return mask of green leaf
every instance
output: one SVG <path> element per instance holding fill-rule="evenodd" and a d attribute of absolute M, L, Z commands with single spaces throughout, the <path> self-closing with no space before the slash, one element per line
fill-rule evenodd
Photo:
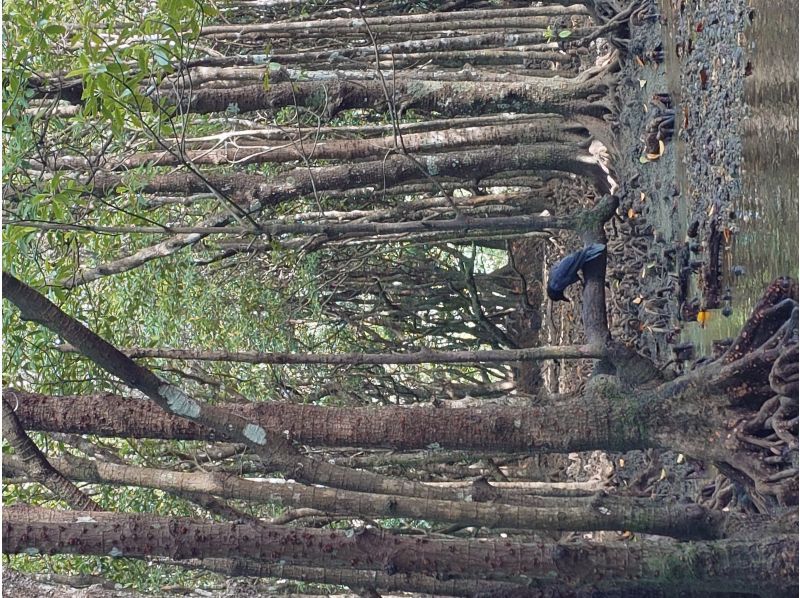
<path fill-rule="evenodd" d="M 163 47 L 159 46 L 154 46 L 153 50 L 153 54 L 156 61 L 160 66 L 166 66 L 170 64 L 170 62 L 166 52 Z"/>
<path fill-rule="evenodd" d="M 561 30 L 558 35 L 560 39 L 561 38 L 564 39 L 569 37 L 572 35 L 572 31 L 567 29 L 563 30 Z"/>
<path fill-rule="evenodd" d="M 89 66 L 83 66 L 72 70 L 68 72 L 65 78 L 69 79 L 73 77 L 82 77 L 91 71 Z"/>
<path fill-rule="evenodd" d="M 49 35 L 60 35 L 66 32 L 66 28 L 64 26 L 56 24 L 51 24 L 42 28 L 44 32 Z"/>

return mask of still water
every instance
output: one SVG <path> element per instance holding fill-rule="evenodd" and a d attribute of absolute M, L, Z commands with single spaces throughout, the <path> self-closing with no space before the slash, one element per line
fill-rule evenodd
<path fill-rule="evenodd" d="M 754 10 L 753 22 L 746 28 L 741 44 L 752 66 L 752 74 L 745 78 L 744 98 L 747 106 L 747 117 L 739 124 L 742 137 L 742 195 L 734 206 L 738 216 L 736 224 L 738 230 L 728 250 L 723 253 L 723 288 L 730 287 L 733 295 L 733 316 L 724 318 L 719 310 L 713 310 L 704 330 L 698 324 L 687 324 L 683 337 L 696 343 L 700 354 L 709 354 L 712 341 L 736 335 L 768 284 L 778 276 L 798 276 L 798 0 L 751 0 L 750 5 Z M 678 180 L 684 182 L 686 171 L 678 173 Z"/>
<path fill-rule="evenodd" d="M 739 236 L 733 250 L 733 260 L 749 268 L 740 286 L 742 295 L 751 296 L 779 275 L 798 276 L 798 3 L 794 0 L 754 0 L 755 17 L 747 33 L 747 42 L 752 48 L 753 74 L 745 79 L 745 98 L 750 114 L 743 124 L 743 174 L 744 192 L 738 212 L 743 215 Z"/>

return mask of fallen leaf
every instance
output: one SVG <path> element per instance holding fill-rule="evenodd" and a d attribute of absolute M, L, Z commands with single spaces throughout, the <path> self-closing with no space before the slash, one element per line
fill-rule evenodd
<path fill-rule="evenodd" d="M 640 88 L 642 88 L 646 85 L 647 81 L 645 80 L 639 80 Z"/>
<path fill-rule="evenodd" d="M 685 460 L 685 458 L 683 454 L 678 454 L 676 461 L 679 464 L 683 463 Z"/>
<path fill-rule="evenodd" d="M 663 140 L 659 140 L 659 156 L 663 155 L 665 150 L 665 144 Z"/>
<path fill-rule="evenodd" d="M 634 304 L 637 305 L 641 304 L 643 300 L 643 297 L 641 296 L 637 296 L 633 301 Z"/>
<path fill-rule="evenodd" d="M 640 163 L 645 164 L 649 162 L 651 160 L 648 160 L 647 156 L 643 155 L 639 158 Z"/>
<path fill-rule="evenodd" d="M 725 227 L 722 232 L 726 245 L 729 244 L 732 236 L 732 232 L 730 228 L 726 227 Z"/>

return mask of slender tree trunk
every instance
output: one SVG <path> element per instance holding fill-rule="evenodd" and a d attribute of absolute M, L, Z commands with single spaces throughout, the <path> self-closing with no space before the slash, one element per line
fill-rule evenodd
<path fill-rule="evenodd" d="M 668 501 L 599 495 L 588 497 L 546 497 L 526 496 L 523 504 L 505 504 L 504 492 L 493 487 L 483 490 L 479 485 L 472 490 L 470 503 L 394 496 L 388 501 L 385 496 L 313 487 L 295 483 L 244 480 L 227 474 L 198 472 L 186 473 L 84 460 L 71 457 L 53 459 L 53 463 L 62 475 L 76 481 L 148 487 L 179 494 L 191 493 L 245 501 L 249 503 L 276 503 L 286 507 L 315 509 L 330 515 L 348 515 L 373 518 L 400 517 L 444 522 L 465 526 L 542 530 L 574 530 L 578 531 L 623 530 L 668 536 L 683 539 L 722 539 L 746 527 L 748 519 L 706 509 L 698 505 L 688 504 L 676 508 Z M 14 457 L 5 469 L 12 473 L 19 469 L 19 460 Z"/>
<path fill-rule="evenodd" d="M 542 347 L 508 350 L 441 351 L 426 349 L 411 353 L 343 353 L 335 354 L 313 353 L 279 353 L 212 351 L 177 349 L 135 348 L 121 349 L 125 354 L 134 359 L 143 358 L 161 358 L 186 360 L 227 361 L 258 364 L 319 364 L 344 365 L 411 364 L 454 363 L 505 363 L 519 361 L 535 361 L 549 359 L 591 359 L 606 356 L 603 346 L 575 345 L 573 346 Z M 57 345 L 57 350 L 64 352 L 78 352 L 72 345 Z"/>
<path fill-rule="evenodd" d="M 438 154 L 425 157 L 418 161 L 407 156 L 390 156 L 382 160 L 347 165 L 300 169 L 268 180 L 262 176 L 243 173 L 228 175 L 205 175 L 204 179 L 194 174 L 155 175 L 141 188 L 143 192 L 161 194 L 207 192 L 209 188 L 224 189 L 227 196 L 254 217 L 268 206 L 274 206 L 296 198 L 320 193 L 326 190 L 376 185 L 384 187 L 414 180 L 422 180 L 430 176 L 449 176 L 479 179 L 507 169 L 516 170 L 522 168 L 573 171 L 592 178 L 607 186 L 606 174 L 596 159 L 577 146 L 568 144 L 553 144 L 545 146 L 536 145 Z M 52 283 L 67 288 L 83 285 L 106 276 L 132 270 L 148 262 L 174 253 L 201 240 L 205 236 L 200 233 L 177 235 L 159 243 L 93 268 L 84 269 Z M 97 173 L 93 180 L 94 192 L 103 195 L 114 192 L 125 181 L 119 175 Z M 226 212 L 208 218 L 201 223 L 201 227 L 222 226 L 230 222 L 231 216 Z"/>
<path fill-rule="evenodd" d="M 401 138 L 390 136 L 379 138 L 343 140 L 319 140 L 314 137 L 307 137 L 275 145 L 250 146 L 242 147 L 230 145 L 215 149 L 203 149 L 167 152 L 163 151 L 139 153 L 109 165 L 111 170 L 127 170 L 148 165 L 157 166 L 180 166 L 187 160 L 197 165 L 220 165 L 264 163 L 282 163 L 305 159 L 314 160 L 338 160 L 349 161 L 369 159 L 376 156 L 402 150 L 415 154 L 448 151 L 466 148 L 474 149 L 487 145 L 521 145 L 546 142 L 579 143 L 588 139 L 588 132 L 579 125 L 567 125 L 561 117 L 549 116 L 529 123 L 455 129 L 426 133 L 403 134 Z M 73 156 L 66 156 L 49 165 L 48 169 L 97 169 L 97 160 Z"/>

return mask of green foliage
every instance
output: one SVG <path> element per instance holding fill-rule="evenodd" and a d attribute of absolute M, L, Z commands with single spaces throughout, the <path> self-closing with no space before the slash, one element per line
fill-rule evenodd
<path fill-rule="evenodd" d="M 229 207 L 215 198 L 153 207 L 141 189 L 155 177 L 173 171 L 165 167 L 144 167 L 128 172 L 109 194 L 94 193 L 88 172 L 41 168 L 42 156 L 122 156 L 134 150 L 157 150 L 191 137 L 226 132 L 246 119 L 235 102 L 221 115 L 208 116 L 181 113 L 159 85 L 197 55 L 198 32 L 215 13 L 214 7 L 192 0 L 66 2 L 13 0 L 4 4 L 3 173 L 5 219 L 115 227 L 153 224 L 192 225 Z M 400 341 L 443 348 L 475 345 L 476 337 L 467 332 L 447 333 L 447 321 L 467 319 L 457 305 L 434 305 L 427 315 L 443 332 L 426 339 L 410 318 L 395 323 L 383 320 L 379 309 L 343 301 L 351 320 L 332 309 L 338 273 L 329 263 L 337 258 L 344 269 L 385 271 L 393 266 L 438 263 L 443 270 L 458 270 L 460 249 L 417 245 L 328 250 L 308 254 L 283 250 L 275 238 L 269 251 L 214 262 L 224 249 L 217 236 L 131 271 L 68 290 L 57 285 L 83 268 L 92 268 L 165 240 L 161 234 L 89 234 L 85 231 L 50 231 L 14 224 L 4 228 L 3 266 L 117 347 L 133 346 L 272 351 L 381 351 Z M 485 374 L 472 367 L 368 367 L 256 366 L 223 362 L 188 364 L 149 359 L 147 366 L 203 400 L 218 401 L 241 395 L 252 400 L 288 399 L 334 405 L 377 402 L 396 392 L 398 402 L 417 400 L 412 388 L 443 379 L 444 372 L 458 372 L 478 381 Z M 6 303 L 3 310 L 3 384 L 51 394 L 74 394 L 107 391 L 129 393 L 129 389 L 81 356 L 54 349 L 62 340 L 36 323 L 21 321 L 18 311 Z M 152 590 L 168 583 L 199 587 L 210 577 L 136 560 L 69 556 L 45 557 L 13 556 L 6 561 L 23 570 L 98 574 L 137 590 Z M 101 506 L 112 510 L 182 516 L 201 514 L 193 504 L 157 490 L 89 484 L 84 487 Z M 199 449 L 191 443 L 105 439 L 101 446 L 132 464 L 174 468 L 178 451 L 188 455 Z M 385 197 L 332 199 L 321 197 L 283 203 L 269 216 L 278 217 L 301 211 L 363 209 L 385 205 Z M 5 484 L 2 497 L 7 505 L 19 502 L 64 507 L 38 484 Z M 288 127 L 321 125 L 321 117 L 309 108 L 283 107 L 274 116 L 274 123 Z M 346 110 L 324 124 L 348 126 L 391 122 L 386 111 Z M 475 273 L 491 272 L 502 264 L 504 252 L 471 248 Z M 243 167 L 221 167 L 216 172 L 253 172 L 269 178 L 295 165 L 254 164 Z M 43 434 L 32 437 L 49 456 L 76 450 Z M 277 515 L 278 506 L 243 504 L 236 507 L 258 516 Z M 410 111 L 402 115 L 405 123 L 428 118 Z M 389 528 L 410 525 L 406 520 L 389 520 Z M 328 382 L 336 382 L 334 391 L 317 393 Z M 426 9 L 427 3 L 410 3 L 409 11 Z M 60 92 L 71 106 L 51 102 Z M 297 11 L 313 11 L 317 3 L 306 3 Z M 270 86 L 269 70 L 261 81 L 265 90 Z M 58 111 L 69 107 L 78 111 L 64 115 Z"/>
<path fill-rule="evenodd" d="M 548 26 L 545 30 L 543 34 L 545 41 L 549 43 L 561 39 L 566 39 L 572 35 L 572 31 L 569 29 L 563 29 L 553 28 L 552 26 Z"/>
<path fill-rule="evenodd" d="M 144 592 L 158 592 L 162 587 L 171 586 L 202 589 L 219 587 L 221 579 L 218 575 L 203 571 L 190 571 L 176 566 L 138 559 L 86 556 L 60 555 L 10 555 L 4 557 L 4 564 L 14 569 L 28 573 L 48 573 L 62 575 L 94 575 L 104 577 L 123 588 Z"/>

